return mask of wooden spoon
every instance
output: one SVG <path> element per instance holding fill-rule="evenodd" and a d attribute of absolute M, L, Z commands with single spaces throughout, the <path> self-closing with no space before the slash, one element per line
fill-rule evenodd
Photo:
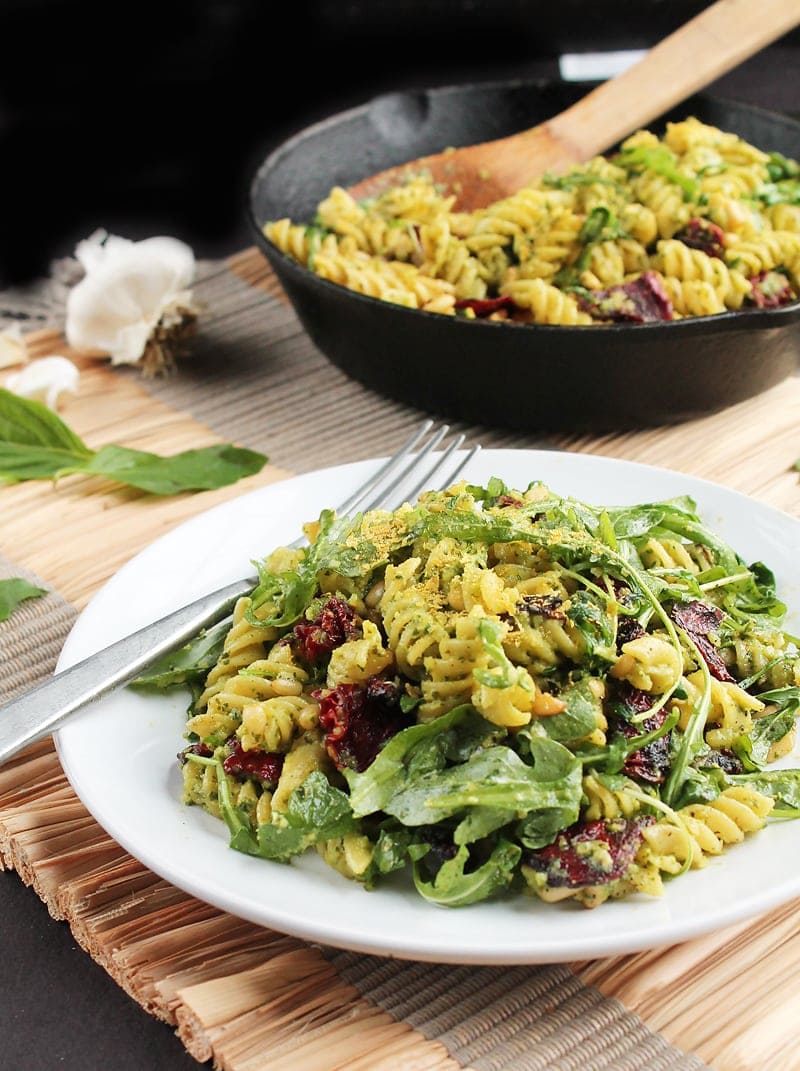
<path fill-rule="evenodd" d="M 357 198 L 370 197 L 423 171 L 457 195 L 457 209 L 471 211 L 510 194 L 547 172 L 556 173 L 605 151 L 800 24 L 800 0 L 719 0 L 649 50 L 641 60 L 618 76 L 599 85 L 571 107 L 535 127 L 507 137 L 460 148 L 452 148 L 399 165 L 362 180 L 349 190 Z"/>

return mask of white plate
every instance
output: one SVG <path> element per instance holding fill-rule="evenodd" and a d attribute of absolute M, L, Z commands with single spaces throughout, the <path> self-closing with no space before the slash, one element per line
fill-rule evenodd
<path fill-rule="evenodd" d="M 546 905 L 528 896 L 456 909 L 437 908 L 422 899 L 402 876 L 370 893 L 339 875 L 311 853 L 286 865 L 264 861 L 228 849 L 226 827 L 201 810 L 181 805 L 177 753 L 181 747 L 186 695 L 145 696 L 124 688 L 76 717 L 57 734 L 57 751 L 74 789 L 98 822 L 132 855 L 174 885 L 230 913 L 295 936 L 353 950 L 405 958 L 456 963 L 491 964 L 558 962 L 624 953 L 678 942 L 764 911 L 800 894 L 800 821 L 777 822 L 708 864 L 668 884 L 665 897 L 609 902 L 593 912 L 572 904 Z M 57 667 L 62 669 L 185 602 L 250 572 L 250 562 L 299 535 L 299 526 L 353 491 L 379 462 L 369 461 L 336 467 L 287 480 L 226 503 L 174 529 L 128 563 L 92 600 L 69 635 Z M 667 470 L 600 457 L 541 451 L 486 450 L 470 463 L 464 477 L 481 484 L 495 474 L 517 488 L 541 478 L 555 491 L 598 504 L 634 504 L 688 493 L 697 501 L 700 514 L 749 561 L 762 560 L 776 572 L 781 596 L 794 608 L 786 626 L 797 632 L 800 621 L 800 521 L 723 487 Z"/>

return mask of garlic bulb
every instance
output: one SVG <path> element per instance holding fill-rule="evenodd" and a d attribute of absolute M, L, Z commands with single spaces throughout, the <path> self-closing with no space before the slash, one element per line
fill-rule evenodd
<path fill-rule="evenodd" d="M 57 409 L 60 395 L 65 392 L 74 394 L 78 392 L 79 370 L 74 364 L 63 356 L 53 355 L 33 360 L 20 371 L 7 377 L 5 383 L 6 389 L 18 395 L 40 401 L 53 410 Z"/>
<path fill-rule="evenodd" d="M 70 346 L 79 351 L 100 351 L 110 356 L 113 364 L 141 364 L 146 371 L 152 373 L 171 367 L 184 346 L 199 311 L 190 289 L 195 277 L 195 258 L 190 246 L 172 237 L 157 237 L 135 241 L 98 231 L 77 245 L 75 254 L 86 274 L 71 290 L 67 298 L 65 335 Z"/>

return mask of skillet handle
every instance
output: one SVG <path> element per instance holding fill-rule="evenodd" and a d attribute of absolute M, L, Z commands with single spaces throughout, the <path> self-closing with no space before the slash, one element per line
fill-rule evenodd
<path fill-rule="evenodd" d="M 800 0 L 718 0 L 705 10 L 651 48 L 640 61 L 619 75 L 598 86 L 575 104 L 547 122 L 546 127 L 560 142 L 577 146 L 580 159 L 599 154 L 703 88 L 800 24 Z"/>

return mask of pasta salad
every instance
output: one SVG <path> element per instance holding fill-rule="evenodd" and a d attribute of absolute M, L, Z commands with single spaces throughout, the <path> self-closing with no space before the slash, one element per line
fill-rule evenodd
<path fill-rule="evenodd" d="M 232 849 L 284 864 L 312 850 L 343 876 L 373 890 L 395 871 L 403 871 L 423 898 L 448 908 L 518 894 L 590 907 L 635 894 L 662 896 L 664 883 L 710 861 L 772 820 L 800 815 L 800 771 L 774 764 L 793 750 L 800 693 L 799 641 L 783 628 L 786 610 L 767 564 L 746 561 L 701 520 L 690 497 L 608 509 L 560 495 L 539 480 L 517 490 L 494 477 L 484 487 L 461 482 L 392 511 L 372 510 L 348 519 L 328 510 L 304 527 L 308 546 L 278 549 L 259 564 L 259 582 L 228 619 L 155 665 L 136 684 L 151 687 L 191 686 L 192 698 L 179 757 L 185 804 L 199 806 L 226 823 Z"/>
<path fill-rule="evenodd" d="M 609 156 L 598 156 L 559 175 L 548 175 L 473 213 L 457 211 L 456 197 L 421 173 L 371 199 L 357 201 L 342 186 L 333 187 L 310 223 L 283 218 L 266 222 L 262 232 L 278 249 L 326 280 L 368 296 L 433 313 L 499 321 L 575 326 L 663 321 L 794 303 L 800 293 L 800 168 L 797 162 L 754 146 L 738 136 L 691 118 L 668 124 L 662 137 L 640 129 Z"/>

